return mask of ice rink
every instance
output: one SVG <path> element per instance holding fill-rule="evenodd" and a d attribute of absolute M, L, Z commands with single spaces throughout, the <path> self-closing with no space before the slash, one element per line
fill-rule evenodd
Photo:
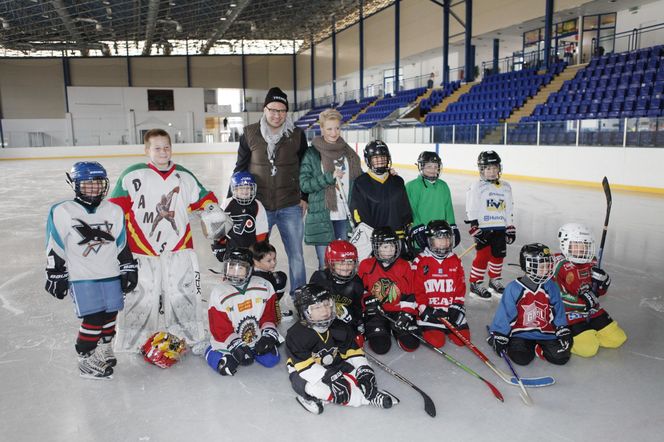
<path fill-rule="evenodd" d="M 660 441 L 664 413 L 664 198 L 613 190 L 613 206 L 603 262 L 613 281 L 608 294 L 600 302 L 629 335 L 626 344 L 618 350 L 601 349 L 597 356 L 588 360 L 574 356 L 566 366 L 558 367 L 537 359 L 530 366 L 517 368 L 522 377 L 554 376 L 556 385 L 528 390 L 535 404 L 529 407 L 520 402 L 518 389 L 501 381 L 469 350 L 448 343 L 443 349 L 478 372 L 502 391 L 506 402 L 499 403 L 484 384 L 425 347 L 408 354 L 395 347 L 381 359 L 426 391 L 436 404 L 438 417 L 425 415 L 420 395 L 376 367 L 379 385 L 401 398 L 401 403 L 390 411 L 367 407 L 356 409 L 328 405 L 321 416 L 310 415 L 296 403 L 283 362 L 271 370 L 257 364 L 241 368 L 235 377 L 222 377 L 209 368 L 202 358 L 190 354 L 168 371 L 146 364 L 140 356 L 121 354 L 112 381 L 96 381 L 79 378 L 74 343 L 79 325 L 70 300 L 57 300 L 44 291 L 44 227 L 50 204 L 73 196 L 64 175 L 76 159 L 0 161 L 0 198 L 4 210 L 0 217 L 0 230 L 4 264 L 0 284 L 0 408 L 2 440 L 11 441 L 281 441 L 285 440 L 324 441 L 582 441 Z M 511 181 L 516 204 L 517 244 L 508 247 L 508 262 L 517 262 L 518 250 L 526 242 L 541 241 L 558 250 L 556 234 L 561 223 L 576 221 L 590 225 L 599 241 L 606 203 L 601 189 Z M 235 159 L 233 155 L 175 155 L 174 160 L 193 171 L 204 185 L 224 197 Z M 509 369 L 485 344 L 486 328 L 498 302 L 466 301 L 473 342 L 505 372 Z M 452 190 L 456 219 L 462 229 L 462 243 L 457 253 L 472 243 L 463 224 L 466 188 L 477 176 L 442 174 Z M 202 274 L 205 299 L 216 278 L 207 268 L 219 268 L 195 219 L 193 228 Z M 138 157 L 101 158 L 113 185 L 123 168 L 143 159 Z M 278 249 L 279 269 L 287 270 L 287 260 L 276 231 L 272 238 Z M 314 271 L 317 261 L 313 247 L 305 247 L 308 277 Z M 507 282 L 519 274 L 518 268 L 506 266 L 504 275 Z M 406 182 L 416 175 L 410 168 L 399 170 Z M 468 275 L 473 252 L 462 259 Z M 290 323 L 284 322 L 280 328 L 284 334 Z"/>

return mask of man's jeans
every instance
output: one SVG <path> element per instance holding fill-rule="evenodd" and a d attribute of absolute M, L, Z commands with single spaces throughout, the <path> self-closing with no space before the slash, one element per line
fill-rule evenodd
<path fill-rule="evenodd" d="M 332 220 L 333 229 L 335 239 L 348 240 L 348 220 Z M 325 245 L 315 245 L 317 255 L 319 262 L 319 270 L 323 270 L 325 267 L 325 252 L 327 248 L 327 244 Z"/>
<path fill-rule="evenodd" d="M 304 224 L 302 210 L 298 204 L 273 211 L 266 211 L 270 233 L 275 223 L 279 231 L 288 258 L 289 268 L 290 294 L 292 298 L 294 290 L 306 283 L 306 275 L 303 252 Z"/>

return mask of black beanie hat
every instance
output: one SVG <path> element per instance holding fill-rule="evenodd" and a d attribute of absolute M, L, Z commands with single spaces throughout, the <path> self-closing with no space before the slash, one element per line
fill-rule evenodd
<path fill-rule="evenodd" d="M 268 92 L 265 98 L 264 107 L 273 102 L 279 102 L 285 105 L 287 111 L 289 108 L 287 95 L 278 87 L 272 87 Z"/>

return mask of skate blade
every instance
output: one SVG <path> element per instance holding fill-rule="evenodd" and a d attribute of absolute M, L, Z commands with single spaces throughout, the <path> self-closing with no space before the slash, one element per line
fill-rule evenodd
<path fill-rule="evenodd" d="M 100 380 L 110 380 L 114 379 L 112 374 L 108 376 L 97 376 L 90 374 L 79 373 L 80 377 L 85 379 Z"/>
<path fill-rule="evenodd" d="M 492 297 L 489 297 L 485 298 L 475 294 L 474 292 L 469 292 L 469 297 L 476 300 L 479 300 L 487 302 L 487 301 L 491 301 Z"/>

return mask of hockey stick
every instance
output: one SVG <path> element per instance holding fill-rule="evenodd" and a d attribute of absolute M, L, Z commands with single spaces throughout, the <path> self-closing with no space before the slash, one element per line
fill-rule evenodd
<path fill-rule="evenodd" d="M 504 402 L 504 399 L 501 393 L 496 387 L 473 370 L 445 352 L 432 345 L 422 337 L 410 331 L 408 333 L 421 342 L 425 346 L 431 349 L 462 369 L 468 373 L 484 382 L 491 390 L 493 394 L 499 401 Z M 381 312 L 381 315 L 387 320 L 394 325 L 396 321 L 388 316 Z"/>
<path fill-rule="evenodd" d="M 424 400 L 424 407 L 425 411 L 429 416 L 434 417 L 436 416 L 436 410 L 435 405 L 430 397 L 424 392 L 414 384 L 399 373 L 394 370 L 365 350 L 365 354 L 366 358 L 394 377 L 413 388 L 415 390 L 421 395 Z"/>
<path fill-rule="evenodd" d="M 526 405 L 533 405 L 532 399 L 531 399 L 519 377 L 514 368 L 508 356 L 506 351 L 503 351 L 502 354 L 503 359 L 505 360 L 517 381 L 519 382 L 519 386 L 521 390 L 520 395 L 521 399 L 523 400 Z"/>
<path fill-rule="evenodd" d="M 458 258 L 462 258 L 463 257 L 471 251 L 476 247 L 476 243 L 474 243 L 466 249 L 459 255 L 458 254 Z"/>
<path fill-rule="evenodd" d="M 350 209 L 348 202 L 346 198 L 345 190 L 342 182 L 340 178 L 335 177 L 337 188 L 338 188 L 340 197 L 345 207 L 345 211 L 351 228 L 353 230 L 356 226 L 351 214 Z M 341 169 L 341 166 L 338 164 L 343 164 L 342 161 L 335 160 L 335 169 Z"/>
<path fill-rule="evenodd" d="M 445 318 L 439 318 L 441 323 L 469 348 L 483 362 L 500 378 L 507 383 L 514 386 L 519 386 L 524 385 L 530 387 L 539 387 L 551 385 L 556 381 L 549 377 L 533 378 L 512 378 L 493 364 L 486 355 L 479 350 L 471 341 L 462 334 L 459 331 L 451 322 Z"/>
<path fill-rule="evenodd" d="M 602 186 L 605 194 L 607 206 L 603 230 L 598 253 L 598 260 L 597 267 L 601 267 L 601 265 L 608 227 L 611 209 L 612 203 L 612 197 L 610 188 L 608 180 L 606 176 L 605 176 L 602 182 Z"/>

